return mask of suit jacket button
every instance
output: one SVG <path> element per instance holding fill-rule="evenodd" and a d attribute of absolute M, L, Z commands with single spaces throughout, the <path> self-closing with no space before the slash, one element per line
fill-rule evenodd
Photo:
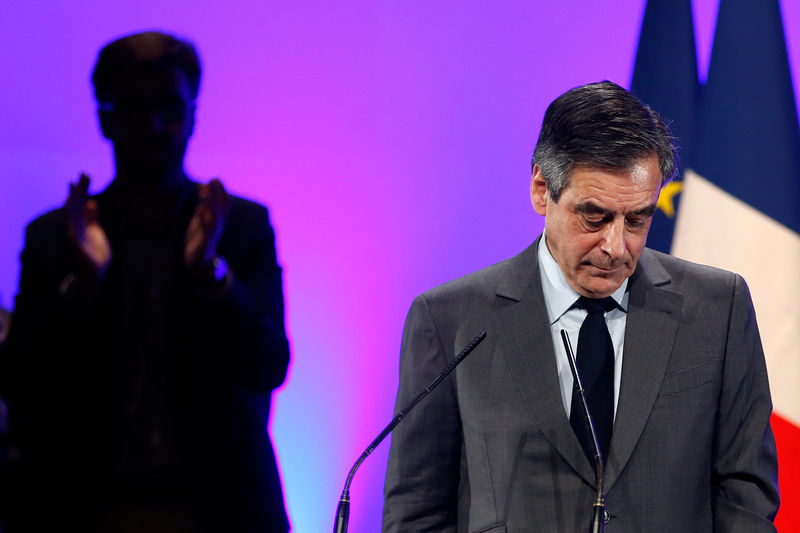
<path fill-rule="evenodd" d="M 604 509 L 603 513 L 604 513 L 603 519 L 604 523 L 604 524 L 608 524 L 611 518 L 611 516 L 609 512 L 608 511 Z"/>

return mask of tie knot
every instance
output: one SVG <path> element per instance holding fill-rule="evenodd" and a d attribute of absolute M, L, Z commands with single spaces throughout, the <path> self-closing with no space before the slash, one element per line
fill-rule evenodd
<path fill-rule="evenodd" d="M 609 296 L 604 298 L 597 299 L 581 296 L 576 303 L 577 307 L 585 309 L 589 314 L 598 313 L 602 313 L 610 311 L 617 307 L 615 300 Z"/>

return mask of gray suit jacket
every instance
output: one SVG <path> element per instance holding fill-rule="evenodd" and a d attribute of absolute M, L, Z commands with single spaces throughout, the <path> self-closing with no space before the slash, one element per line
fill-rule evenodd
<path fill-rule="evenodd" d="M 488 338 L 394 431 L 386 480 L 384 532 L 588 532 L 594 498 L 595 475 L 572 430 L 560 396 L 555 358 L 538 269 L 537 242 L 511 259 L 436 288 L 416 298 L 407 317 L 402 344 L 398 406 L 402 406 L 420 390 L 476 335 L 486 329 Z M 631 282 L 619 400 L 606 470 L 607 531 L 618 533 L 775 531 L 772 522 L 778 506 L 776 450 L 769 422 L 771 403 L 765 364 L 751 299 L 743 278 L 645 249 Z"/>

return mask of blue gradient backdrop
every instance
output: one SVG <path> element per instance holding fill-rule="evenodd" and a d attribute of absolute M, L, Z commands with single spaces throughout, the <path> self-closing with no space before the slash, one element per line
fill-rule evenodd
<path fill-rule="evenodd" d="M 88 77 L 99 47 L 116 36 L 145 29 L 164 29 L 196 41 L 205 66 L 195 135 L 188 154 L 188 170 L 197 178 L 221 177 L 229 190 L 267 204 L 271 210 L 284 277 L 293 361 L 286 384 L 275 394 L 272 427 L 294 530 L 301 533 L 328 532 L 346 473 L 358 455 L 390 418 L 396 389 L 399 344 L 404 316 L 415 293 L 519 252 L 539 233 L 543 222 L 533 213 L 528 200 L 529 161 L 546 104 L 569 87 L 605 78 L 629 85 L 645 0 L 501 1 L 385 1 L 365 2 L 208 0 L 70 1 L 0 2 L 0 73 L 0 303 L 10 308 L 16 288 L 24 224 L 36 215 L 63 202 L 69 181 L 85 170 L 93 177 L 92 189 L 99 192 L 111 179 L 110 149 L 99 135 Z M 387 441 L 362 468 L 353 485 L 351 532 L 373 532 L 379 530 Z M 718 1 L 695 0 L 695 19 L 701 79 L 705 77 Z M 783 12 L 796 88 L 800 85 L 800 5 L 784 0 Z"/>

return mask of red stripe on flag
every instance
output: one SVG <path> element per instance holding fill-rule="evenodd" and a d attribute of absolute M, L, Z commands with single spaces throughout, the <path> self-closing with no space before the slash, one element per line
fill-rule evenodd
<path fill-rule="evenodd" d="M 781 500 L 780 508 L 775 522 L 777 529 L 780 533 L 794 533 L 798 531 L 798 524 L 800 524 L 800 428 L 778 415 L 773 413 L 771 422 L 777 446 L 779 469 L 779 484 Z"/>

